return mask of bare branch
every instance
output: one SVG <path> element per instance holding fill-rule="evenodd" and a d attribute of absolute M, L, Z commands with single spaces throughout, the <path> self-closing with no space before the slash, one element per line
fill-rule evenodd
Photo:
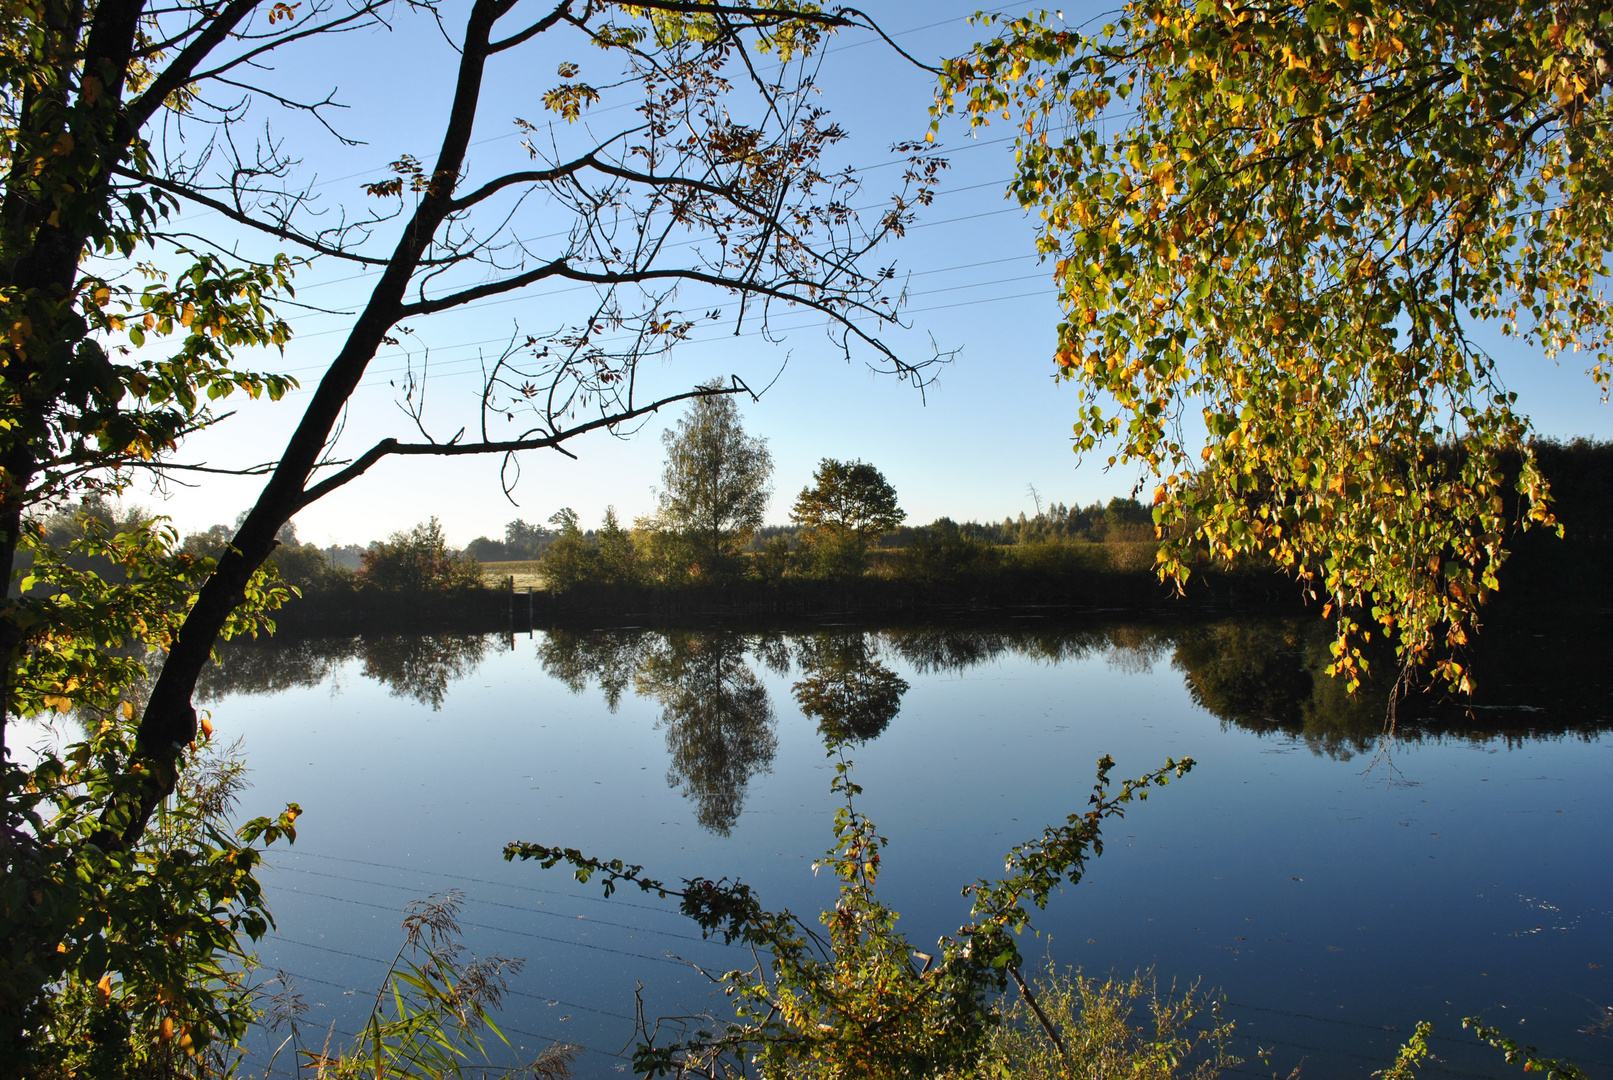
<path fill-rule="evenodd" d="M 454 212 L 461 212 L 510 187 L 523 184 L 535 185 L 549 183 L 569 177 L 589 166 L 606 171 L 596 157 L 607 143 L 566 164 L 549 169 L 523 171 L 506 174 L 484 184 L 474 191 L 453 200 L 451 206 Z M 613 137 L 611 141 L 618 140 L 633 132 L 629 131 Z"/>
<path fill-rule="evenodd" d="M 385 457 L 403 455 L 422 456 L 458 456 L 516 452 L 539 449 L 555 449 L 566 453 L 563 443 L 586 433 L 627 423 L 665 407 L 688 399 L 751 392 L 742 382 L 729 387 L 707 387 L 661 398 L 649 404 L 600 417 L 568 429 L 540 437 L 488 442 L 402 443 L 390 438 L 376 444 L 341 471 L 306 489 L 295 508 L 300 510 L 357 478 Z"/>
<path fill-rule="evenodd" d="M 892 50 L 917 67 L 940 77 L 944 73 L 942 68 L 921 62 L 900 47 L 895 42 L 874 19 L 858 9 L 848 7 L 839 9 L 844 14 L 856 17 L 862 21 L 853 24 L 870 30 L 881 38 Z"/>
<path fill-rule="evenodd" d="M 224 202 L 204 194 L 192 186 L 122 166 L 113 166 L 114 173 L 170 193 L 213 210 L 238 223 L 283 240 L 303 246 L 316 253 L 369 266 L 388 266 L 392 260 L 386 258 L 366 256 L 324 244 L 295 230 L 263 221 Z"/>
<path fill-rule="evenodd" d="M 489 47 L 489 52 L 495 54 L 517 46 L 550 29 L 571 13 L 572 0 L 564 0 L 555 9 L 542 19 L 516 34 L 493 43 Z"/>
<path fill-rule="evenodd" d="M 379 11 L 388 4 L 388 0 L 369 0 L 345 15 L 316 25 L 307 25 L 314 15 L 304 19 L 300 28 L 295 28 L 265 44 L 241 54 L 219 65 L 196 74 L 193 81 L 207 80 L 301 39 L 328 33 L 344 32 L 361 28 L 363 19 L 372 18 L 380 22 Z M 253 7 L 262 0 L 250 0 Z"/>
<path fill-rule="evenodd" d="M 126 110 L 123 121 L 129 134 L 139 131 L 171 94 L 195 80 L 194 69 L 225 41 L 238 24 L 258 6 L 260 0 L 232 0 L 225 8 L 206 22 L 201 31 Z"/>
<path fill-rule="evenodd" d="M 204 464 L 190 464 L 153 460 L 130 462 L 130 467 L 160 473 L 176 471 L 235 476 L 258 476 L 271 474 L 278 463 L 277 461 L 264 462 L 249 466 L 234 468 L 215 467 Z"/>

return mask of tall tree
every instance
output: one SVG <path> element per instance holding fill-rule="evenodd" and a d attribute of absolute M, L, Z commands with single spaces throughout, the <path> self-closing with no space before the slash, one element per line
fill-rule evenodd
<path fill-rule="evenodd" d="M 692 402 L 674 427 L 662 433 L 666 454 L 659 497 L 661 523 L 690 537 L 702 559 L 709 558 L 713 571 L 746 542 L 763 521 L 771 492 L 772 460 L 764 439 L 745 435 L 733 397 L 703 396 Z M 701 389 L 716 392 L 722 383 L 713 380 Z"/>
<path fill-rule="evenodd" d="M 198 123 L 208 108 L 194 93 L 204 80 L 219 86 L 296 36 L 373 25 L 380 4 L 361 2 L 334 16 L 323 4 L 276 28 L 267 5 L 239 0 L 211 8 L 181 6 L 154 13 L 138 0 L 89 5 L 79 0 L 43 0 L 8 6 L 0 18 L 0 323 L 6 330 L 0 342 L 0 574 L 9 582 L 20 550 L 34 541 L 23 519 L 34 508 L 87 494 L 114 494 L 128 482 L 130 468 L 149 466 L 186 434 L 215 420 L 208 404 L 237 390 L 279 397 L 294 381 L 232 368 L 238 348 L 284 344 L 290 330 L 264 303 L 269 294 L 289 288 L 290 260 L 230 260 L 183 241 L 167 245 L 166 273 L 144 260 L 136 274 L 136 251 L 155 242 L 175 202 L 162 188 L 129 177 L 174 166 L 151 143 L 149 129 L 193 104 Z M 0 712 L 16 707 L 17 667 L 29 647 L 28 629 L 52 622 L 25 603 L 0 604 Z"/>
<path fill-rule="evenodd" d="M 976 125 L 1000 116 L 1019 127 L 1013 194 L 1042 218 L 1038 249 L 1051 265 L 1067 316 L 1059 328 L 1058 371 L 1080 388 L 1076 451 L 1117 446 L 1111 461 L 1141 462 L 1157 476 L 1155 521 L 1165 533 L 1164 570 L 1184 579 L 1197 557 L 1261 554 L 1296 572 L 1338 612 L 1337 670 L 1356 674 L 1363 611 L 1395 635 L 1405 663 L 1432 661 L 1453 684 L 1467 681 L 1457 657 L 1506 556 L 1506 535 L 1519 522 L 1552 525 L 1547 489 L 1529 445 L 1529 425 L 1474 333 L 1484 324 L 1553 353 L 1586 350 L 1595 382 L 1607 390 L 1609 305 L 1601 284 L 1613 239 L 1613 171 L 1606 166 L 1613 34 L 1605 5 L 1567 6 L 1535 0 L 1278 2 L 1134 0 L 1096 35 L 1075 32 L 1054 16 L 994 21 L 998 34 L 946 66 L 938 112 L 962 109 Z M 1522 450 L 1522 472 L 1504 478 L 1501 453 Z"/>

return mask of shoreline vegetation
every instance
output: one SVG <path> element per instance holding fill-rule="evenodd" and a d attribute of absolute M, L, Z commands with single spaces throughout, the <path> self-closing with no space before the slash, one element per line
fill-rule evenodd
<path fill-rule="evenodd" d="M 912 531 L 908 546 L 871 549 L 856 573 L 817 573 L 810 551 L 791 546 L 788 535 L 775 536 L 759 549 L 737 553 L 715 574 L 700 568 L 656 572 L 635 557 L 662 537 L 627 534 L 624 559 L 612 565 L 593 534 L 549 549 L 544 558 L 476 563 L 476 579 L 441 580 L 425 575 L 404 585 L 381 587 L 362 571 L 346 571 L 320 559 L 318 548 L 285 549 L 277 563 L 281 578 L 301 593 L 276 614 L 282 628 L 412 619 L 427 627 L 468 620 L 494 627 L 576 619 L 656 620 L 695 617 L 799 617 L 962 613 L 1001 610 L 1089 610 L 1094 608 L 1232 610 L 1297 607 L 1301 602 L 1293 582 L 1261 567 L 1208 571 L 1192 581 L 1180 597 L 1152 572 L 1153 540 L 1092 541 L 1057 538 L 1001 543 L 976 524 L 944 521 Z"/>
<path fill-rule="evenodd" d="M 281 581 L 299 591 L 276 615 L 281 627 L 294 632 L 386 622 L 387 626 L 515 628 L 574 620 L 641 621 L 696 618 L 794 618 L 1159 609 L 1185 611 L 1302 610 L 1308 606 L 1301 584 L 1275 568 L 1251 563 L 1201 569 L 1180 593 L 1155 574 L 1151 512 L 1132 498 L 1082 507 L 1052 504 L 1035 514 L 985 523 L 938 520 L 926 526 L 897 526 L 875 538 L 822 538 L 803 526 L 767 526 L 735 533 L 726 547 L 701 549 L 678 530 L 644 519 L 625 529 L 608 508 L 601 527 L 584 531 L 575 512 L 562 509 L 547 528 L 515 520 L 501 542 L 479 537 L 460 552 L 449 547 L 436 518 L 367 547 L 322 548 L 287 537 L 271 559 Z M 1613 444 L 1578 440 L 1539 446 L 1565 536 L 1537 528 L 1508 538 L 1514 551 L 1489 610 L 1491 619 L 1543 607 L 1613 607 L 1613 590 L 1604 571 L 1613 543 Z M 199 554 L 218 543 L 223 526 L 185 540 Z"/>

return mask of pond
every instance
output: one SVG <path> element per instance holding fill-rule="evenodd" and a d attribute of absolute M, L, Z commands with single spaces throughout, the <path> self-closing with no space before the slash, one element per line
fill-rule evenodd
<path fill-rule="evenodd" d="M 1106 849 L 1082 883 L 1053 900 L 1022 952 L 1096 974 L 1152 968 L 1162 983 L 1222 991 L 1251 1075 L 1359 1078 L 1385 1066 L 1419 1019 L 1435 1023 L 1433 1074 L 1517 1075 L 1460 1029 L 1460 1018 L 1475 1014 L 1595 1075 L 1613 1069 L 1613 737 L 1613 688 L 1604 620 L 1492 637 L 1472 702 L 1403 704 L 1394 741 L 1383 740 L 1384 694 L 1351 698 L 1323 674 L 1327 629 L 1307 621 L 1255 619 L 1186 623 L 1023 618 L 983 625 L 821 626 L 783 630 L 624 628 L 498 636 L 372 635 L 231 648 L 208 676 L 205 702 L 222 737 L 240 739 L 253 776 L 242 811 L 264 814 L 293 799 L 305 809 L 296 846 L 275 855 L 267 879 L 279 927 L 258 949 L 266 971 L 284 970 L 302 989 L 313 1028 L 355 1031 L 400 940 L 401 908 L 413 898 L 459 889 L 469 949 L 526 958 L 500 1020 L 512 1041 L 532 1053 L 558 1038 L 587 1047 L 578 1074 L 611 1077 L 626 1071 L 638 990 L 648 1017 L 721 1009 L 702 971 L 746 965 L 746 953 L 702 940 L 667 900 L 573 884 L 566 872 L 502 860 L 503 844 L 526 839 L 634 862 L 659 879 L 742 877 L 768 905 L 811 915 L 833 900 L 833 882 L 810 868 L 833 838 L 827 733 L 848 739 L 863 810 L 889 839 L 881 885 L 915 947 L 925 948 L 966 920 L 962 885 L 1000 872 L 1005 851 L 1085 806 L 1098 757 L 1113 754 L 1121 777 L 1188 755 L 1198 767 L 1108 828 Z"/>

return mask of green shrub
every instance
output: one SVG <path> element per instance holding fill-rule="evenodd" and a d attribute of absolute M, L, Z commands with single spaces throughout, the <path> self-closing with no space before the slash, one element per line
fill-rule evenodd
<path fill-rule="evenodd" d="M 332 562 L 326 552 L 314 545 L 281 544 L 266 561 L 276 569 L 279 580 L 295 588 L 302 596 L 317 595 L 327 596 L 352 591 L 356 586 L 354 572 Z"/>
<path fill-rule="evenodd" d="M 1101 758 L 1088 809 L 1008 852 L 1003 879 L 976 882 L 962 890 L 972 903 L 969 923 L 937 946 L 935 955 L 919 954 L 897 927 L 899 914 L 879 900 L 876 890 L 885 840 L 854 802 L 862 789 L 849 779 L 853 765 L 842 753 L 845 743 L 830 742 L 835 763 L 832 790 L 846 800 L 834 818 L 835 845 L 813 866 L 830 870 L 840 884 L 837 904 L 820 916 L 821 934 L 787 910 L 768 911 L 753 890 L 737 881 L 689 878 L 678 889 L 644 875 L 642 867 L 590 857 L 575 849 L 524 842 L 506 845 L 505 859 L 537 860 L 545 868 L 567 863 L 579 881 L 601 878 L 607 897 L 621 883 L 680 901 L 681 912 L 699 925 L 703 934 L 746 945 L 756 958 L 753 968 L 726 972 L 718 978 L 734 1012 L 729 1022 L 676 1032 L 665 1042 L 672 1021 L 646 1032 L 634 1055 L 633 1069 L 643 1075 L 732 1075 L 752 1065 L 762 1077 L 822 1080 L 911 1080 L 922 1077 L 974 1077 L 998 1021 L 1002 994 L 1022 962 L 1017 942 L 1056 890 L 1079 883 L 1089 859 L 1100 855 L 1102 825 L 1193 767 L 1192 760 L 1173 761 L 1137 779 L 1111 785 L 1112 758 Z"/>
<path fill-rule="evenodd" d="M 855 534 L 845 533 L 820 537 L 805 552 L 810 558 L 811 573 L 816 577 L 829 580 L 841 580 L 862 577 L 868 566 L 868 546 L 865 540 Z"/>
<path fill-rule="evenodd" d="M 59 757 L 46 753 L 29 773 L 8 765 L 4 773 L 5 793 L 27 818 L 33 835 L 25 850 L 12 852 L 0 900 L 0 938 L 7 942 L 0 973 L 7 980 L 6 1021 L 20 1024 L 22 1059 L 0 1063 L 0 1076 L 26 1076 L 34 1080 L 132 1080 L 225 1074 L 254 1013 L 252 993 L 240 974 L 249 964 L 245 940 L 260 938 L 272 924 L 256 878 L 263 842 L 294 838 L 299 807 L 292 803 L 276 822 L 260 817 L 242 828 L 239 841 L 226 828 L 245 774 L 233 747 L 216 753 L 204 738 L 184 752 L 174 797 L 135 844 L 126 848 L 100 839 L 103 814 L 120 794 L 113 765 L 127 760 L 132 748 L 132 709 Z M 42 981 L 43 993 L 21 1002 L 11 995 Z"/>
<path fill-rule="evenodd" d="M 1004 550 L 1004 558 L 1022 574 L 1053 581 L 1073 575 L 1102 573 L 1110 571 L 1113 565 L 1111 548 L 1107 544 L 1056 539 L 1051 539 L 1019 544 Z"/>
<path fill-rule="evenodd" d="M 562 525 L 560 533 L 550 544 L 539 561 L 540 570 L 549 589 L 560 594 L 598 577 L 598 550 L 588 543 L 573 518 Z"/>
<path fill-rule="evenodd" d="M 1001 561 L 1001 552 L 990 543 L 965 535 L 955 522 L 943 517 L 917 533 L 902 551 L 896 567 L 898 575 L 926 584 L 949 582 L 983 575 L 997 568 Z"/>
<path fill-rule="evenodd" d="M 613 507 L 607 507 L 600 530 L 582 532 L 576 512 L 566 507 L 549 519 L 559 529 L 537 564 L 549 590 L 560 593 L 585 585 L 630 586 L 639 584 L 647 574 L 654 575 L 665 554 L 658 549 L 647 560 L 641 557 L 641 543 L 650 537 L 640 529 L 630 533 L 621 527 Z"/>
<path fill-rule="evenodd" d="M 439 520 L 434 516 L 427 521 L 407 531 L 394 532 L 386 541 L 375 544 L 361 556 L 363 565 L 356 577 L 360 586 L 391 592 L 443 592 L 480 586 L 482 581 L 481 565 L 470 555 L 449 549 Z"/>

